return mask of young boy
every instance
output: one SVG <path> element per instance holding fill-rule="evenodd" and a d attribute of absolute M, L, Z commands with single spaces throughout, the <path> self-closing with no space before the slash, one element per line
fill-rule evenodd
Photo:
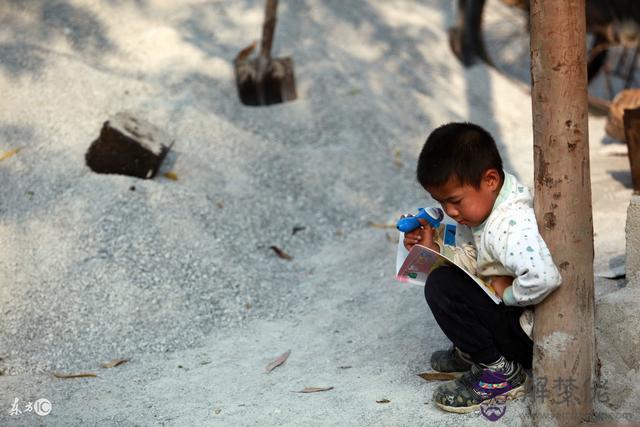
<path fill-rule="evenodd" d="M 417 179 L 428 193 L 441 204 L 447 215 L 457 221 L 459 231 L 466 231 L 468 238 L 456 243 L 457 247 L 449 247 L 434 238 L 434 230 L 423 219 L 421 228 L 405 234 L 403 243 L 407 250 L 417 243 L 461 260 L 467 270 L 475 268 L 474 274 L 490 283 L 503 302 L 497 305 L 468 277 L 452 268 L 438 268 L 430 274 L 425 287 L 425 297 L 436 321 L 454 346 L 451 350 L 435 352 L 430 359 L 433 369 L 446 372 L 466 371 L 459 379 L 439 386 L 434 393 L 434 402 L 444 410 L 462 413 L 479 409 L 480 403 L 500 395 L 512 399 L 526 392 L 527 376 L 523 369 L 532 367 L 532 341 L 518 324 L 524 307 L 538 303 L 561 284 L 561 277 L 538 230 L 529 190 L 502 169 L 502 161 L 494 140 L 486 130 L 471 123 L 449 123 L 434 130 L 427 139 L 418 160 Z M 469 254 L 476 261 L 469 263 Z"/>

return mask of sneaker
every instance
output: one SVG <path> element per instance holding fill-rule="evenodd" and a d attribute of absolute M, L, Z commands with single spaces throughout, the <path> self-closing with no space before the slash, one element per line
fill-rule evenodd
<path fill-rule="evenodd" d="M 473 364 L 473 363 L 469 355 L 461 351 L 453 345 L 449 350 L 440 350 L 433 353 L 430 362 L 431 366 L 435 371 L 456 374 L 461 374 L 469 370 Z"/>
<path fill-rule="evenodd" d="M 502 364 L 498 369 L 479 364 L 472 365 L 470 370 L 457 379 L 443 384 L 437 387 L 432 398 L 438 406 L 445 411 L 459 413 L 468 413 L 479 409 L 482 402 L 488 401 L 500 395 L 503 400 L 512 400 L 526 394 L 529 382 L 528 377 L 521 365 L 516 362 L 509 362 L 501 358 Z"/>

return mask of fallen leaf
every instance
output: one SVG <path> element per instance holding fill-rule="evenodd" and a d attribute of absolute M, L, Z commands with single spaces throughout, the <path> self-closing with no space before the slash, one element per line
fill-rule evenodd
<path fill-rule="evenodd" d="M 217 202 L 216 201 L 216 206 L 221 209 L 224 208 L 224 203 L 221 201 Z"/>
<path fill-rule="evenodd" d="M 292 350 L 288 350 L 288 351 L 279 356 L 279 357 L 267 365 L 266 368 L 267 373 L 269 373 L 275 368 L 281 365 L 286 361 L 289 356 Z"/>
<path fill-rule="evenodd" d="M 276 246 L 270 246 L 271 249 L 281 258 L 287 260 L 291 260 L 294 258 L 288 254 L 278 247 Z"/>
<path fill-rule="evenodd" d="M 292 235 L 295 235 L 297 232 L 302 231 L 306 229 L 306 227 L 302 226 L 295 226 L 292 231 Z"/>
<path fill-rule="evenodd" d="M 386 399 L 381 399 L 383 400 L 376 400 L 376 403 L 383 404 L 390 403 L 390 400 Z"/>
<path fill-rule="evenodd" d="M 54 372 L 53 375 L 58 378 L 67 379 L 74 378 L 93 377 L 97 377 L 97 374 L 89 372 L 73 373 L 64 373 Z"/>
<path fill-rule="evenodd" d="M 220 414 L 222 410 L 220 409 L 215 409 L 214 412 L 216 415 Z"/>
<path fill-rule="evenodd" d="M 339 366 L 339 369 L 348 369 L 352 368 L 352 366 Z"/>
<path fill-rule="evenodd" d="M 101 366 L 104 368 L 113 368 L 125 363 L 129 361 L 128 359 L 115 359 L 107 363 L 103 363 Z"/>
<path fill-rule="evenodd" d="M 401 154 L 401 152 L 399 149 L 395 149 L 394 152 L 394 164 L 397 168 L 401 168 L 403 165 L 403 164 L 400 158 Z"/>
<path fill-rule="evenodd" d="M 435 372 L 426 372 L 424 373 L 418 374 L 420 377 L 427 381 L 439 381 L 454 380 L 460 376 L 451 373 Z"/>
<path fill-rule="evenodd" d="M 164 172 L 163 176 L 171 180 L 177 181 L 178 179 L 177 173 L 170 171 L 165 173 Z"/>
<path fill-rule="evenodd" d="M 382 229 L 391 228 L 396 228 L 396 225 L 393 223 L 377 223 L 370 221 L 369 220 L 368 225 L 375 228 L 384 228 Z"/>
<path fill-rule="evenodd" d="M 343 235 L 343 231 L 342 229 L 338 229 L 335 231 L 335 235 L 337 236 L 341 236 Z"/>
<path fill-rule="evenodd" d="M 238 54 L 234 60 L 238 62 L 242 61 L 246 61 L 248 57 L 249 58 L 253 51 L 256 47 L 257 42 L 254 41 L 253 43 L 241 50 Z"/>
<path fill-rule="evenodd" d="M 13 156 L 19 152 L 20 150 L 20 148 L 16 148 L 5 152 L 1 154 L 0 155 L 0 161 L 7 159 Z"/>
<path fill-rule="evenodd" d="M 335 387 L 307 387 L 300 391 L 297 391 L 297 393 L 311 393 L 327 391 L 331 390 Z"/>

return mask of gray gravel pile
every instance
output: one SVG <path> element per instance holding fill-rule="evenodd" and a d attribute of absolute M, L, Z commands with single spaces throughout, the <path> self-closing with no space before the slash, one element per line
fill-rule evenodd
<path fill-rule="evenodd" d="M 316 49 L 295 51 L 302 100 L 268 108 L 246 108 L 238 102 L 232 79 L 206 76 L 221 71 L 201 65 L 173 70 L 153 69 L 134 63 L 116 71 L 103 56 L 127 55 L 118 48 L 119 29 L 99 25 L 89 31 L 81 17 L 95 19 L 115 9 L 106 2 L 92 10 L 79 3 L 59 2 L 52 4 L 11 2 L 3 20 L 9 26 L 4 44 L 40 57 L 43 63 L 35 70 L 18 55 L 9 57 L 5 83 L 35 79 L 57 96 L 68 98 L 59 106 L 21 96 L 30 86 L 22 82 L 5 103 L 14 107 L 3 111 L 2 148 L 21 147 L 21 151 L 2 166 L 2 236 L 6 248 L 0 260 L 3 288 L 3 327 L 0 338 L 7 373 L 88 367 L 97 360 L 149 351 L 160 352 L 192 347 L 215 328 L 235 326 L 251 318 L 272 319 L 304 312 L 315 290 L 303 285 L 314 277 L 304 261 L 320 245 L 367 226 L 367 221 L 386 222 L 407 194 L 398 190 L 412 181 L 411 164 L 401 170 L 394 163 L 393 150 L 408 145 L 402 121 L 390 107 L 371 115 L 371 108 L 393 101 L 382 95 L 372 103 L 363 101 L 369 75 L 357 61 L 343 71 Z M 123 176 L 94 174 L 86 167 L 82 155 L 99 131 L 103 119 L 127 106 L 171 132 L 177 140 L 163 170 L 176 172 L 178 182 L 161 177 L 148 181 Z M 190 44 L 206 44 L 206 53 L 223 63 L 224 76 L 229 78 L 230 50 L 211 41 L 198 31 L 216 31 L 216 21 L 207 24 L 195 7 L 175 4 L 178 16 L 188 12 L 189 17 L 173 25 Z M 307 13 L 295 6 L 283 9 L 278 35 L 279 43 L 291 45 L 300 30 L 291 13 Z M 70 80 L 57 75 L 75 64 L 87 72 Z M 321 47 L 320 26 L 306 27 L 306 38 Z M 274 244 L 294 257 L 292 263 L 279 259 L 270 248 Z M 79 85 L 90 88 L 86 97 L 64 90 Z M 220 12 L 221 4 L 200 5 L 206 15 Z M 335 68 L 311 83 L 311 70 Z M 20 41 L 7 36 L 22 33 L 22 21 L 30 23 Z M 348 9 L 332 3 L 325 13 L 337 13 Z M 239 30 L 237 48 L 250 39 Z M 89 92 L 104 91 L 101 105 Z M 47 39 L 56 47 L 49 49 L 41 45 Z M 169 55 L 179 47 L 167 46 Z M 306 228 L 293 234 L 293 227 Z"/>

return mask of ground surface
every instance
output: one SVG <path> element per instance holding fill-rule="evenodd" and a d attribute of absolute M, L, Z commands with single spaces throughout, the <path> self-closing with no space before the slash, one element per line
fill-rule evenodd
<path fill-rule="evenodd" d="M 446 28 L 452 20 L 449 1 L 301 1 L 281 3 L 273 55 L 294 57 L 299 100 L 267 108 L 244 108 L 236 97 L 231 60 L 240 49 L 259 37 L 262 1 L 21 1 L 5 1 L 0 17 L 0 152 L 20 148 L 17 154 L 0 162 L 0 317 L 0 367 L 0 425 L 474 425 L 488 422 L 478 413 L 451 416 L 436 409 L 430 399 L 434 386 L 416 375 L 429 369 L 428 354 L 448 345 L 426 306 L 421 289 L 393 281 L 396 231 L 372 227 L 369 222 L 386 223 L 430 201 L 414 181 L 415 158 L 429 130 L 445 121 L 470 120 L 487 127 L 498 139 L 506 166 L 529 185 L 533 178 L 530 98 L 522 86 L 483 66 L 464 70 L 448 51 Z M 125 110 L 134 111 L 175 135 L 176 142 L 161 172 L 174 171 L 178 181 L 161 177 L 146 181 L 128 177 L 94 174 L 84 165 L 84 153 L 109 115 Z M 631 192 L 625 147 L 604 137 L 604 118 L 590 120 L 597 272 L 614 276 L 624 260 L 624 216 Z M 627 396 L 597 408 L 602 419 L 640 419 L 635 365 L 618 356 L 628 350 L 624 340 L 617 351 L 603 352 L 604 375 L 627 383 Z M 52 412 L 43 418 L 28 412 L 11 416 L 10 409 L 17 398 L 21 407 L 42 397 L 52 401 Z M 529 425 L 529 398 L 510 405 L 502 421 L 505 425 Z M 625 281 L 598 279 L 596 293 L 600 301 L 625 291 Z M 55 379 L 52 372 L 96 372 L 98 378 Z M 617 329 L 613 308 L 598 333 L 612 337 Z M 288 362 L 266 375 L 264 366 L 289 349 Z M 281 260 L 270 250 L 276 244 L 294 257 L 292 261 Z M 131 360 L 111 370 L 99 366 L 117 357 Z M 334 387 L 329 391 L 311 394 L 293 393 L 307 387 Z"/>

